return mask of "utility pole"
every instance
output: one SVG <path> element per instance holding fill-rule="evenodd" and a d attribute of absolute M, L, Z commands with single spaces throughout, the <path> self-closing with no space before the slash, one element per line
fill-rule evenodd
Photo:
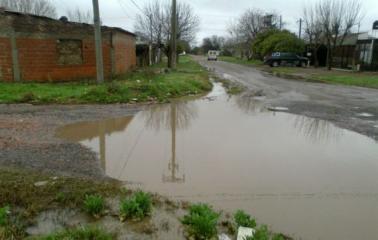
<path fill-rule="evenodd" d="M 177 7 L 176 0 L 172 0 L 171 27 L 171 57 L 170 64 L 169 68 L 174 69 L 176 69 L 177 62 L 176 61 L 177 56 L 176 52 L 177 48 Z"/>
<path fill-rule="evenodd" d="M 96 63 L 97 79 L 97 83 L 100 84 L 104 82 L 104 73 L 103 62 L 102 41 L 101 26 L 99 8 L 98 0 L 91 0 L 93 1 L 94 21 L 95 38 L 96 58 Z"/>
<path fill-rule="evenodd" d="M 302 22 L 303 22 L 302 18 L 300 18 L 299 23 L 299 39 L 301 39 L 302 31 Z"/>
<path fill-rule="evenodd" d="M 281 31 L 282 29 L 282 24 L 283 26 L 282 21 L 282 15 L 280 15 L 280 22 L 279 25 Z"/>
<path fill-rule="evenodd" d="M 152 14 L 149 15 L 150 25 L 150 36 L 149 51 L 149 65 L 152 66 L 153 62 L 152 57 L 153 59 L 152 49 L 153 51 L 152 43 L 153 45 L 153 37 L 152 22 L 153 24 L 152 18 Z"/>

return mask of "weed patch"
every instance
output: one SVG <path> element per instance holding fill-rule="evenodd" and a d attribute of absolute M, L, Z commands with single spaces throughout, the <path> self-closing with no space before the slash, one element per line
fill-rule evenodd
<path fill-rule="evenodd" d="M 152 208 L 152 200 L 150 194 L 142 192 L 143 191 L 139 191 L 135 193 L 130 197 L 131 198 L 126 199 L 121 202 L 120 211 L 120 217 L 121 221 L 125 221 L 127 219 L 131 219 L 140 220 L 147 216 L 151 214 Z"/>
<path fill-rule="evenodd" d="M 211 207 L 205 204 L 197 204 L 191 206 L 189 210 L 189 214 L 182 219 L 182 223 L 187 226 L 188 233 L 196 239 L 202 239 L 200 240 L 210 239 L 217 234 L 217 225 L 220 214 L 215 212 Z"/>
<path fill-rule="evenodd" d="M 242 227 L 254 228 L 256 227 L 256 223 L 255 219 L 251 218 L 251 216 L 244 212 L 245 211 L 239 210 L 234 214 L 234 220 L 237 226 L 237 228 Z"/>
<path fill-rule="evenodd" d="M 87 195 L 84 201 L 84 207 L 85 211 L 95 217 L 99 217 L 103 211 L 105 207 L 104 200 L 102 196 L 96 195 Z"/>

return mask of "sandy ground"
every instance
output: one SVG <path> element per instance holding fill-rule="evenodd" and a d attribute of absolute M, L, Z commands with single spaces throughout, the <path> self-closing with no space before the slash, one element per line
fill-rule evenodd
<path fill-rule="evenodd" d="M 288 112 L 306 116 L 330 121 L 339 127 L 351 130 L 368 136 L 378 141 L 378 90 L 375 89 L 318 83 L 304 82 L 297 80 L 290 80 L 277 77 L 271 75 L 260 71 L 252 67 L 239 65 L 220 61 L 216 62 L 213 61 L 209 62 L 203 57 L 195 57 L 201 64 L 211 70 L 219 77 L 240 83 L 245 86 L 252 92 L 258 92 L 264 96 L 264 102 L 266 106 L 281 107 L 285 107 L 289 108 Z"/>

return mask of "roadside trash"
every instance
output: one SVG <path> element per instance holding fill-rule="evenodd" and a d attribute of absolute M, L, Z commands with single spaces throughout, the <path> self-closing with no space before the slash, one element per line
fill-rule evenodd
<path fill-rule="evenodd" d="M 237 240 L 245 240 L 245 238 L 249 237 L 253 237 L 253 236 L 255 232 L 255 230 L 251 228 L 241 227 L 239 227 L 238 231 Z"/>
<path fill-rule="evenodd" d="M 290 109 L 286 107 L 268 107 L 268 110 L 273 111 L 278 111 L 276 112 L 281 111 L 287 111 Z"/>
<path fill-rule="evenodd" d="M 218 238 L 220 240 L 231 240 L 231 238 L 227 235 L 223 233 L 224 234 L 219 235 Z"/>
<path fill-rule="evenodd" d="M 358 113 L 357 116 L 364 117 L 372 117 L 375 115 L 368 113 L 364 112 L 362 113 Z"/>
<path fill-rule="evenodd" d="M 48 181 L 38 181 L 40 182 L 36 182 L 35 181 L 34 186 L 39 187 L 40 187 L 44 186 L 48 184 Z"/>

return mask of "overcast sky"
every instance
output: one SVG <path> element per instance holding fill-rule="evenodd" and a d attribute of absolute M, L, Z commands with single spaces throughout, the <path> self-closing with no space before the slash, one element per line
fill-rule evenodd
<path fill-rule="evenodd" d="M 307 3 L 311 3 L 318 0 L 239 0 L 177 0 L 189 3 L 194 8 L 195 12 L 199 17 L 201 21 L 200 30 L 197 36 L 197 42 L 200 43 L 203 38 L 212 35 L 227 35 L 227 26 L 248 8 L 259 8 L 266 11 L 274 11 L 282 15 L 283 20 L 286 24 L 285 27 L 292 31 L 298 32 L 299 26 L 298 21 L 301 16 L 303 6 Z M 131 0 L 100 0 L 101 17 L 105 25 L 121 27 L 130 31 L 134 31 L 134 23 L 136 14 L 140 13 L 139 9 L 133 4 Z M 371 29 L 374 21 L 378 19 L 378 0 L 361 0 L 363 4 L 364 19 L 361 24 L 361 31 L 367 31 Z M 52 0 L 56 5 L 59 15 L 64 15 L 68 7 L 79 7 L 85 10 L 91 9 L 92 0 Z M 155 0 L 133 0 L 139 6 L 143 8 L 144 4 Z"/>

